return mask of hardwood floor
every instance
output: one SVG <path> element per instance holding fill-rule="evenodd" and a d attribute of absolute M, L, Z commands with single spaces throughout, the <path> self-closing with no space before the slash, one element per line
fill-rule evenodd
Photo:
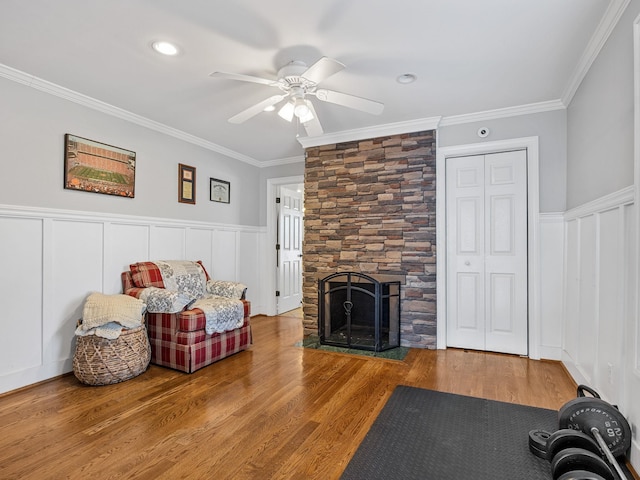
<path fill-rule="evenodd" d="M 402 384 L 546 408 L 558 409 L 575 395 L 575 385 L 560 363 L 530 360 L 514 356 L 456 350 L 436 351 L 412 349 L 404 362 L 316 351 L 294 346 L 303 337 L 299 311 L 276 317 L 257 316 L 252 319 L 254 345 L 249 349 L 190 375 L 152 365 L 144 374 L 120 384 L 96 387 L 84 386 L 72 375 L 0 396 L 0 479 L 102 479 L 125 478 L 150 479 L 338 479 L 396 385 Z"/>

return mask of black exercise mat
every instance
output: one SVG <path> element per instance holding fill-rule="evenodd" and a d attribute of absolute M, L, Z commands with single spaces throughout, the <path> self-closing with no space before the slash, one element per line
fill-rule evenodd
<path fill-rule="evenodd" d="M 547 480 L 552 478 L 549 462 L 534 456 L 528 448 L 528 432 L 533 429 L 557 430 L 557 411 L 469 397 L 398 385 L 377 418 L 342 475 L 340 480 L 413 479 L 445 480 L 449 479 L 500 480 Z"/>

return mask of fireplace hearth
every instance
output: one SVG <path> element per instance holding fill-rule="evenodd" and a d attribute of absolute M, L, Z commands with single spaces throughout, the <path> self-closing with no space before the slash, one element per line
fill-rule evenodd
<path fill-rule="evenodd" d="M 355 272 L 343 272 L 333 274 L 318 280 L 319 309 L 318 322 L 318 331 L 321 344 L 379 352 L 400 346 L 400 281 L 379 281 L 370 276 Z"/>

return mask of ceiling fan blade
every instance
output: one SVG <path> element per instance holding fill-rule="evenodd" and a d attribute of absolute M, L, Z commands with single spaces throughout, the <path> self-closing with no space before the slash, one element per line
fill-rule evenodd
<path fill-rule="evenodd" d="M 237 80 L 247 82 L 262 84 L 270 86 L 276 86 L 278 85 L 277 81 L 273 80 L 266 79 L 258 77 L 240 74 L 231 73 L 223 72 L 213 72 L 208 76 L 215 78 L 220 78 L 233 80 Z"/>
<path fill-rule="evenodd" d="M 360 97 L 335 91 L 323 89 L 317 89 L 315 94 L 318 99 L 322 101 L 336 104 L 363 111 L 372 114 L 377 115 L 381 114 L 384 108 L 384 104 L 375 101 Z"/>
<path fill-rule="evenodd" d="M 319 136 L 324 133 L 321 125 L 317 117 L 313 117 L 315 118 L 303 124 L 307 134 L 307 136 L 312 137 Z"/>
<path fill-rule="evenodd" d="M 231 123 L 238 124 L 242 123 L 247 120 L 260 113 L 266 108 L 275 104 L 286 98 L 286 95 L 275 95 L 268 98 L 248 108 L 232 117 L 227 120 Z"/>
<path fill-rule="evenodd" d="M 307 136 L 311 137 L 318 136 L 322 135 L 324 133 L 316 112 L 314 107 L 311 101 L 307 101 L 307 105 L 312 113 L 313 118 L 307 122 L 303 123 Z"/>
<path fill-rule="evenodd" d="M 317 84 L 345 68 L 344 64 L 328 57 L 322 57 L 307 69 L 301 76 L 306 79 Z"/>

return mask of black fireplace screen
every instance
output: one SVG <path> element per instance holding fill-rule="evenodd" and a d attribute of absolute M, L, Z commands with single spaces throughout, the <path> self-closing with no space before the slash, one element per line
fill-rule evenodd
<path fill-rule="evenodd" d="M 354 272 L 334 273 L 318 281 L 319 303 L 318 329 L 321 344 L 366 350 L 381 351 L 400 346 L 400 281 L 381 282 L 369 276 Z"/>

